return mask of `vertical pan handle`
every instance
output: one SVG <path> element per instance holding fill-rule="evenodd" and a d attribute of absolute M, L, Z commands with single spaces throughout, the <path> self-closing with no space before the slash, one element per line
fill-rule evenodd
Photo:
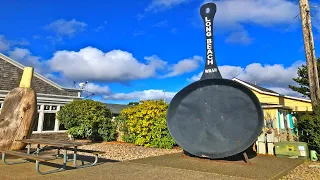
<path fill-rule="evenodd" d="M 206 61 L 205 68 L 202 75 L 201 80 L 208 79 L 221 79 L 222 77 L 220 72 L 217 66 L 215 57 L 213 41 L 214 41 L 213 36 L 213 21 L 216 11 L 216 4 L 214 3 L 206 3 L 201 6 L 200 10 L 200 14 L 204 22 L 205 29 L 206 43 Z"/>

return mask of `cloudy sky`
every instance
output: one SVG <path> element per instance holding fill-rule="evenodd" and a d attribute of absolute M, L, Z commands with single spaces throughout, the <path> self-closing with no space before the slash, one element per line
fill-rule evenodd
<path fill-rule="evenodd" d="M 125 103 L 147 99 L 157 99 L 165 97 L 169 100 L 181 89 L 192 82 L 198 80 L 204 68 L 205 48 L 204 26 L 198 11 L 204 0 L 139 0 L 131 1 L 127 0 L 119 1 L 86 0 L 78 1 L 73 0 L 65 1 L 48 0 L 44 2 L 38 0 L 20 1 L 2 0 L 0 38 L 0 52 L 27 66 L 33 66 L 37 72 L 66 87 L 76 87 L 73 82 L 79 83 L 89 81 L 86 90 L 95 94 L 93 99 L 111 103 Z M 296 76 L 297 68 L 305 62 L 299 7 L 296 0 L 216 0 L 217 11 L 214 21 L 214 42 L 216 59 L 223 77 L 230 79 L 234 77 L 245 80 L 287 95 L 301 96 L 287 89 L 289 84 L 294 84 L 292 78 Z M 320 43 L 320 8 L 316 8 L 317 0 L 311 2 L 312 19 L 316 50 Z"/>

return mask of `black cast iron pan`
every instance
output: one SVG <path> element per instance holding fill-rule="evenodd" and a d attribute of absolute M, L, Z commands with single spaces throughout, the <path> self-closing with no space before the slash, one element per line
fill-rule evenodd
<path fill-rule="evenodd" d="M 263 112 L 259 100 L 251 90 L 239 83 L 227 79 L 223 79 L 217 67 L 215 57 L 213 45 L 213 19 L 216 12 L 216 5 L 213 3 L 208 3 L 201 6 L 200 13 L 204 21 L 206 38 L 206 64 L 201 79 L 191 84 L 184 88 L 175 95 L 170 103 L 167 115 L 167 125 L 170 133 L 178 145 L 188 152 L 196 156 L 217 159 L 235 155 L 244 151 L 255 142 L 261 132 L 263 125 Z"/>

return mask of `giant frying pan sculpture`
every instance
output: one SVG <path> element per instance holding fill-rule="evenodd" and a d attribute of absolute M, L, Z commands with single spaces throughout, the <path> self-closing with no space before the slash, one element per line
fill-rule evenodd
<path fill-rule="evenodd" d="M 200 13 L 205 25 L 206 45 L 206 64 L 201 79 L 187 86 L 177 93 L 171 101 L 167 114 L 167 125 L 170 133 L 178 145 L 193 155 L 201 157 L 207 157 L 211 159 L 218 159 L 238 154 L 244 151 L 254 143 L 261 132 L 263 125 L 263 112 L 259 100 L 251 90 L 239 83 L 227 79 L 223 79 L 216 64 L 213 42 L 213 21 L 216 11 L 216 5 L 213 3 L 208 3 L 201 6 Z"/>

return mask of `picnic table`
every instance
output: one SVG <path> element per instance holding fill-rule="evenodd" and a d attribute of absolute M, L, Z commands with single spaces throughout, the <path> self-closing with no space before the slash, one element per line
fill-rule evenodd
<path fill-rule="evenodd" d="M 92 143 L 85 142 L 63 141 L 52 140 L 46 139 L 23 139 L 21 140 L 17 140 L 23 143 L 27 144 L 27 152 L 15 151 L 8 150 L 2 151 L 2 162 L 8 165 L 29 162 L 31 162 L 26 159 L 31 159 L 36 161 L 36 171 L 40 174 L 47 174 L 55 172 L 58 172 L 66 170 L 66 165 L 68 161 L 73 161 L 74 167 L 78 168 L 82 168 L 96 165 L 98 161 L 98 155 L 106 152 L 92 150 L 80 149 L 77 147 L 85 145 Z M 50 171 L 42 172 L 39 167 L 41 162 L 53 160 L 61 156 L 60 151 L 63 150 L 63 162 L 62 167 Z M 86 164 L 82 163 L 83 164 L 79 166 L 77 163 L 78 152 L 83 152 L 93 154 L 95 158 L 94 162 Z M 6 154 L 20 157 L 25 159 L 23 161 L 9 162 L 6 161 Z M 49 150 L 53 149 L 57 149 L 57 154 L 51 155 L 45 155 L 39 153 Z M 36 151 L 31 152 L 31 144 L 37 144 Z M 69 160 L 67 151 L 73 151 L 73 158 Z M 45 146 L 41 148 L 41 145 Z"/>

